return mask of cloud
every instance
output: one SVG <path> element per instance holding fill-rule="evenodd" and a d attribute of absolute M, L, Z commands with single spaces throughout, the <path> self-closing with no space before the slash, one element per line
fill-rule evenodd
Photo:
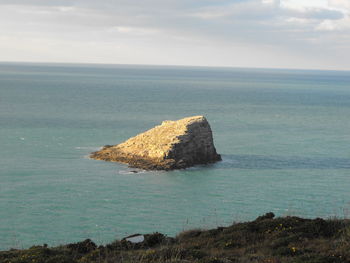
<path fill-rule="evenodd" d="M 348 17 L 345 18 L 337 21 L 327 20 L 325 20 L 320 23 L 316 28 L 316 30 L 323 31 L 340 31 L 349 30 L 350 28 L 350 18 Z"/>
<path fill-rule="evenodd" d="M 70 0 L 50 0 L 52 1 L 44 0 L 26 0 L 28 1 L 22 0 L 0 0 L 0 5 L 12 5 L 31 6 L 71 6 L 74 2 Z"/>
<path fill-rule="evenodd" d="M 287 67 L 309 67 L 322 64 L 322 61 L 330 61 L 333 66 L 350 67 L 350 62 L 341 62 L 350 56 L 342 55 L 345 51 L 349 53 L 350 40 L 341 36 L 350 29 L 349 17 L 350 9 L 348 0 L 241 0 L 237 1 L 221 0 L 146 0 L 142 1 L 130 0 L 106 0 L 102 1 L 90 0 L 0 0 L 0 48 L 7 51 L 0 54 L 0 60 L 16 59 L 56 61 L 67 60 L 81 62 L 91 62 L 163 64 L 184 64 L 248 66 Z M 334 54 L 337 47 L 340 60 Z M 65 52 L 71 54 L 66 57 Z"/>
<path fill-rule="evenodd" d="M 280 7 L 281 5 L 281 8 L 296 10 L 302 12 L 304 12 L 310 9 L 327 9 L 328 7 L 328 1 L 326 0 L 306 0 L 308 1 L 302 0 L 281 0 Z"/>
<path fill-rule="evenodd" d="M 151 35 L 156 34 L 160 32 L 158 29 L 147 28 L 137 27 L 119 26 L 118 26 L 114 28 L 117 32 L 126 34 L 143 35 Z"/>
<path fill-rule="evenodd" d="M 294 17 L 302 17 L 310 19 L 314 19 L 321 20 L 314 26 L 314 30 L 319 31 L 341 31 L 346 30 L 350 28 L 349 18 L 350 12 L 350 1 L 346 0 L 310 0 L 306 1 L 300 0 L 282 0 L 280 5 L 282 9 L 290 10 L 295 12 L 298 14 Z"/>
<path fill-rule="evenodd" d="M 350 1 L 346 0 L 329 0 L 329 5 L 334 7 L 337 8 L 344 10 L 344 11 L 349 13 L 350 11 Z"/>

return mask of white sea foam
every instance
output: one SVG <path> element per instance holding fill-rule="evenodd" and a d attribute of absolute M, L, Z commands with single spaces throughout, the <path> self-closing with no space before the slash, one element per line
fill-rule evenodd
<path fill-rule="evenodd" d="M 132 174 L 139 174 L 147 172 L 145 171 L 147 170 L 137 169 L 129 169 L 127 170 L 119 170 L 118 173 L 119 174 L 127 175 Z"/>
<path fill-rule="evenodd" d="M 77 150 L 81 150 L 88 151 L 89 153 L 89 154 L 83 156 L 84 159 L 91 159 L 90 157 L 90 153 L 92 152 L 94 152 L 99 150 L 103 147 L 80 147 L 78 146 L 73 148 Z"/>
<path fill-rule="evenodd" d="M 83 147 L 78 146 L 76 147 L 74 147 L 74 149 L 79 150 L 84 150 L 97 151 L 102 149 L 102 147 L 90 146 L 81 146 Z"/>

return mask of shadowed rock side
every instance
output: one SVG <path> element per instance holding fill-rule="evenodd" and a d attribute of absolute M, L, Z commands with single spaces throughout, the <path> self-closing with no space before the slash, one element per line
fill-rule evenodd
<path fill-rule="evenodd" d="M 112 146 L 106 146 L 101 150 L 91 154 L 91 158 L 102 160 L 126 163 L 133 167 L 149 170 L 168 170 L 186 168 L 198 164 L 203 164 L 212 163 L 221 160 L 221 156 L 216 151 L 213 141 L 212 131 L 208 122 L 204 116 L 194 116 L 175 121 L 163 121 L 163 123 L 120 144 Z"/>

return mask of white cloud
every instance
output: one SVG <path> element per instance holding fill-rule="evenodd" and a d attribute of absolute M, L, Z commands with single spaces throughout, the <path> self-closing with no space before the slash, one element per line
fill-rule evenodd
<path fill-rule="evenodd" d="M 329 5 L 335 8 L 336 8 L 343 10 L 345 12 L 350 13 L 350 1 L 348 0 L 329 0 Z"/>
<path fill-rule="evenodd" d="M 316 30 L 325 31 L 332 31 L 337 29 L 337 23 L 333 22 L 335 21 L 327 20 L 322 21 L 317 27 L 316 25 Z"/>
<path fill-rule="evenodd" d="M 270 4 L 268 5 L 274 4 L 278 1 L 274 0 L 262 0 L 262 3 L 265 4 Z"/>
<path fill-rule="evenodd" d="M 137 35 L 151 35 L 155 34 L 160 33 L 160 30 L 156 29 L 148 28 L 137 27 L 123 26 L 118 26 L 114 28 L 111 30 L 116 29 L 117 32 L 121 33 Z"/>
<path fill-rule="evenodd" d="M 301 13 L 307 19 L 300 19 L 297 17 L 291 17 L 285 20 L 292 23 L 294 22 L 297 24 L 303 23 L 312 25 L 312 20 L 318 19 L 320 21 L 312 26 L 314 30 L 319 31 L 329 32 L 334 31 L 344 31 L 350 29 L 350 0 L 286 0 L 281 0 L 281 8 Z"/>
<path fill-rule="evenodd" d="M 335 21 L 331 20 L 325 20 L 319 24 L 316 28 L 316 30 L 323 31 L 340 31 L 349 30 L 350 28 L 350 18 L 348 17 L 345 18 L 340 20 Z"/>
<path fill-rule="evenodd" d="M 328 0 L 281 0 L 280 4 L 281 8 L 283 8 L 295 10 L 303 12 L 305 12 L 311 9 L 328 9 Z"/>
<path fill-rule="evenodd" d="M 303 25 L 305 25 L 313 22 L 313 20 L 304 18 L 292 17 L 287 17 L 285 21 L 289 23 Z"/>

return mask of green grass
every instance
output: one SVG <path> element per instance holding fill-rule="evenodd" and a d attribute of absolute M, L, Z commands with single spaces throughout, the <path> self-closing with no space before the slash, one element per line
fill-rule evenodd
<path fill-rule="evenodd" d="M 326 219 L 306 219 L 294 217 L 275 218 L 271 212 L 251 222 L 237 223 L 227 227 L 221 227 L 209 230 L 192 230 L 183 232 L 174 238 L 165 236 L 159 233 L 145 235 L 145 241 L 138 244 L 132 244 L 124 240 L 118 240 L 104 246 L 98 246 L 89 239 L 78 243 L 49 248 L 45 246 L 35 246 L 25 250 L 13 250 L 0 252 L 0 263 L 83 263 L 92 262 L 96 263 L 135 262 L 156 262 L 160 263 L 171 262 L 180 262 L 243 263 L 253 262 L 270 263 L 341 263 L 350 262 L 350 220 Z"/>

